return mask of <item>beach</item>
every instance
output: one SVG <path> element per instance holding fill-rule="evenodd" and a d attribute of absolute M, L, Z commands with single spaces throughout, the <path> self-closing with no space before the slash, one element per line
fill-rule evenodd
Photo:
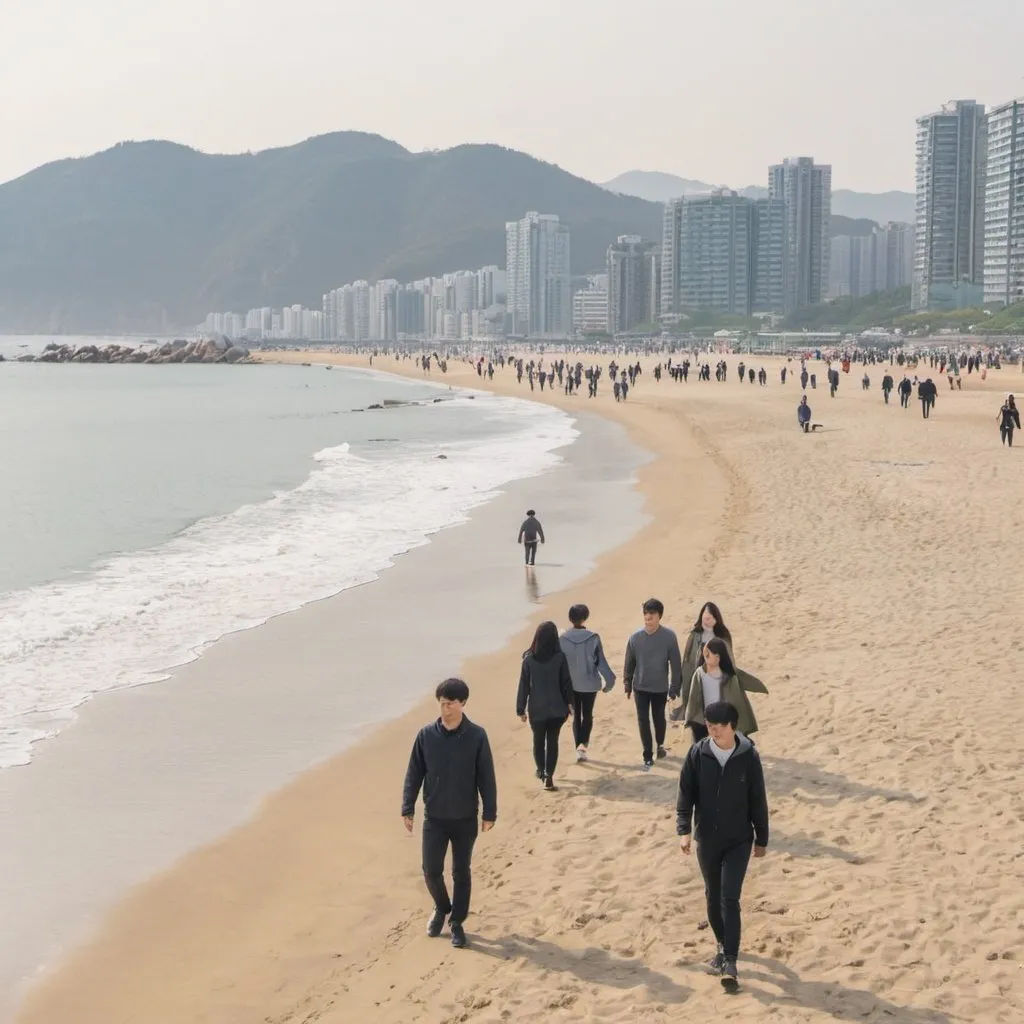
<path fill-rule="evenodd" d="M 297 775 L 236 828 L 143 882 L 30 993 L 17 1019 L 25 1024 L 323 1022 L 401 1024 L 543 1020 L 617 1024 L 635 1021 L 781 1021 L 1012 1022 L 1024 1017 L 1024 808 L 1015 731 L 1024 709 L 1019 685 L 1024 586 L 1013 570 L 1024 454 L 1000 447 L 995 412 L 1021 376 L 1015 367 L 964 380 L 964 392 L 950 393 L 943 378 L 933 419 L 881 402 L 879 365 L 865 393 L 855 364 L 833 401 L 821 386 L 808 394 L 820 432 L 806 436 L 796 428 L 797 381 L 779 384 L 780 359 L 747 359 L 769 370 L 768 387 L 736 382 L 731 356 L 728 382 L 655 383 L 649 368 L 625 403 L 614 403 L 605 378 L 598 399 L 528 391 L 507 368 L 490 383 L 454 359 L 443 382 L 551 402 L 566 411 L 607 416 L 654 458 L 636 470 L 639 501 L 622 540 L 565 589 L 543 563 L 562 561 L 557 537 L 574 530 L 570 488 L 552 516 L 536 503 L 549 537 L 536 569 L 543 586 L 525 603 L 522 565 L 507 567 L 513 610 L 458 607 L 458 577 L 423 612 L 410 640 L 409 673 L 421 666 L 423 702 L 372 730 L 343 754 Z M 590 763 L 576 765 L 564 733 L 557 793 L 542 793 L 534 780 L 528 730 L 513 715 L 519 659 L 536 622 L 549 617 L 563 625 L 569 603 L 585 601 L 617 674 L 644 598 L 665 601 L 665 624 L 684 636 L 704 600 L 717 601 L 732 631 L 738 664 L 763 679 L 771 695 L 754 697 L 773 822 L 768 854 L 746 876 L 740 994 L 729 998 L 702 967 L 712 951 L 696 862 L 681 856 L 675 834 L 675 790 L 688 734 L 670 726 L 668 758 L 642 774 L 634 711 L 619 686 L 598 701 Z M 437 713 L 429 697 L 440 673 L 455 663 L 473 691 L 466 713 L 489 730 L 498 770 L 498 824 L 477 843 L 469 951 L 425 938 L 428 901 L 419 871 L 419 840 L 405 836 L 398 813 L 401 784 L 414 731 Z M 264 670 L 286 677 L 326 671 L 339 656 L 329 600 L 305 610 L 301 643 L 276 641 L 262 626 Z M 431 624 L 448 615 L 466 638 L 461 648 L 430 662 Z M 367 707 L 379 722 L 388 697 L 368 682 Z M 294 353 L 288 358 L 366 365 L 366 358 Z M 423 378 L 414 365 L 380 357 L 373 366 Z M 240 665 L 225 646 L 218 674 L 229 680 Z M 396 647 L 411 614 L 394 605 Z M 478 549 L 462 553 L 468 591 Z"/>

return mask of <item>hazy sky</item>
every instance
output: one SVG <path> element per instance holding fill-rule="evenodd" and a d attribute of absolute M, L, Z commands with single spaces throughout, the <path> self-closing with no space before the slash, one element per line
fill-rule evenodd
<path fill-rule="evenodd" d="M 1024 95 L 1024 0 L 624 0 L 53 0 L 10 0 L 0 23 L 0 182 L 54 159 L 97 151 L 124 139 L 168 138 L 208 151 L 233 152 L 283 145 L 337 129 L 379 132 L 414 150 L 490 141 L 529 152 L 597 182 L 636 167 L 737 186 L 764 182 L 767 164 L 788 155 L 809 155 L 833 165 L 833 186 L 875 191 L 913 186 L 914 118 L 953 98 L 974 98 L 991 105 Z"/>

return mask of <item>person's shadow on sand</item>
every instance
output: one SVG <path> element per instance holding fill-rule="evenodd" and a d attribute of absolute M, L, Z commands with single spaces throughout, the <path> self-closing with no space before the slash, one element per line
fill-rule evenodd
<path fill-rule="evenodd" d="M 692 989 L 680 985 L 667 976 L 645 965 L 641 959 L 615 956 L 600 948 L 590 947 L 583 950 L 567 950 L 553 943 L 514 934 L 496 939 L 487 939 L 472 935 L 471 949 L 502 960 L 526 959 L 542 969 L 574 975 L 578 980 L 590 985 L 602 985 L 631 990 L 640 984 L 646 986 L 655 1000 L 676 1004 L 686 1002 L 693 993 Z"/>
<path fill-rule="evenodd" d="M 803 980 L 791 969 L 779 961 L 743 952 L 740 961 L 740 993 L 752 997 L 777 1014 L 786 1007 L 802 1007 L 820 1010 L 832 1019 L 854 1021 L 881 1019 L 907 1024 L 951 1024 L 960 1018 L 953 1018 L 941 1011 L 897 1005 L 866 990 L 849 988 L 837 982 Z M 771 986 L 775 991 L 762 988 L 761 984 Z"/>
<path fill-rule="evenodd" d="M 834 806 L 850 800 L 866 800 L 879 797 L 889 802 L 924 803 L 927 799 L 906 791 L 868 785 L 853 781 L 842 775 L 828 771 L 806 762 L 762 753 L 765 774 L 774 793 L 787 792 L 814 803 L 826 806 Z"/>

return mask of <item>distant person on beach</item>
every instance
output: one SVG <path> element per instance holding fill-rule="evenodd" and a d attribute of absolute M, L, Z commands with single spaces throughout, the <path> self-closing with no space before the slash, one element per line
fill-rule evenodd
<path fill-rule="evenodd" d="M 756 732 L 758 727 L 752 706 L 746 692 L 746 686 L 761 692 L 766 692 L 761 681 L 745 673 L 742 682 L 733 660 L 730 645 L 722 637 L 713 637 L 703 645 L 702 659 L 691 679 L 684 717 L 685 724 L 690 728 L 695 743 L 707 735 L 705 716 L 707 706 L 718 701 L 726 701 L 736 708 L 741 732 L 748 736 Z"/>
<path fill-rule="evenodd" d="M 750 741 L 737 730 L 738 718 L 735 707 L 721 700 L 708 705 L 705 713 L 710 736 L 691 746 L 681 769 L 676 809 L 681 852 L 689 857 L 694 837 L 697 843 L 697 860 L 704 880 L 708 919 L 717 943 L 717 952 L 708 966 L 721 976 L 722 986 L 733 991 L 738 984 L 737 960 L 739 956 L 741 933 L 740 897 L 750 857 L 764 858 L 769 839 L 769 815 L 763 769 L 758 752 Z"/>
<path fill-rule="evenodd" d="M 902 408 L 908 408 L 913 386 L 909 378 L 905 375 L 898 386 L 898 390 L 900 397 L 900 403 Z"/>
<path fill-rule="evenodd" d="M 1008 394 L 1005 401 L 998 414 L 997 418 L 1000 423 L 1000 436 L 1003 444 L 1012 447 L 1014 430 L 1020 428 L 1020 415 L 1015 403 L 1015 399 L 1012 394 Z"/>
<path fill-rule="evenodd" d="M 719 607 L 713 602 L 706 602 L 701 608 L 687 638 L 683 649 L 681 670 L 682 686 L 680 702 L 672 709 L 671 718 L 677 720 L 684 718 L 690 687 L 694 674 L 703 662 L 703 649 L 705 644 L 716 636 L 722 639 L 732 648 L 732 634 L 725 624 Z"/>
<path fill-rule="evenodd" d="M 542 544 L 546 542 L 542 526 L 536 517 L 536 512 L 532 509 L 527 511 L 526 518 L 521 526 L 517 542 L 524 545 L 525 564 L 531 566 L 535 565 L 538 540 Z"/>
<path fill-rule="evenodd" d="M 590 612 L 586 604 L 575 604 L 569 610 L 569 618 L 572 626 L 560 636 L 560 646 L 568 661 L 573 691 L 573 736 L 576 747 L 577 761 L 583 762 L 587 760 L 593 725 L 593 710 L 598 692 L 609 693 L 615 685 L 616 677 L 605 657 L 600 635 L 586 627 Z"/>
<path fill-rule="evenodd" d="M 423 789 L 422 863 L 425 882 L 436 908 L 428 924 L 428 936 L 439 937 L 448 918 L 453 947 L 464 948 L 467 943 L 463 925 L 470 907 L 472 851 L 477 837 L 478 796 L 482 804 L 482 832 L 490 831 L 496 821 L 497 793 L 493 759 L 486 732 L 463 714 L 470 690 L 463 680 L 450 677 L 435 689 L 441 717 L 419 731 L 414 743 L 404 783 L 401 812 L 407 832 L 412 833 L 416 800 Z M 452 850 L 453 899 L 449 899 L 444 877 L 444 862 L 450 843 Z"/>
<path fill-rule="evenodd" d="M 890 374 L 886 374 L 883 378 L 882 383 L 882 390 L 885 404 L 889 404 L 890 395 L 894 386 L 894 382 L 893 378 Z"/>
<path fill-rule="evenodd" d="M 923 418 L 929 418 L 931 411 L 935 404 L 937 396 L 937 389 L 930 377 L 923 381 L 918 383 L 918 396 L 922 406 L 922 412 Z"/>
<path fill-rule="evenodd" d="M 533 734 L 533 749 L 537 777 L 542 780 L 545 790 L 556 791 L 552 776 L 557 765 L 559 735 L 562 727 L 572 712 L 573 696 L 573 685 L 567 659 L 561 648 L 557 627 L 553 622 L 547 621 L 538 626 L 531 646 L 523 655 L 516 705 L 516 713 L 523 723 L 529 720 Z"/>
<path fill-rule="evenodd" d="M 809 432 L 812 415 L 812 411 L 808 404 L 807 396 L 803 395 L 798 405 L 797 412 L 798 424 L 805 433 Z"/>
<path fill-rule="evenodd" d="M 665 746 L 666 725 L 665 710 L 670 693 L 678 697 L 682 686 L 681 657 L 677 637 L 673 631 L 661 625 L 665 607 L 660 600 L 651 597 L 642 606 L 644 626 L 630 637 L 625 648 L 624 685 L 627 699 L 634 697 L 642 747 L 644 771 L 649 770 L 654 765 L 655 750 L 659 760 L 668 755 Z M 653 718 L 654 736 L 652 740 L 651 723 Z"/>

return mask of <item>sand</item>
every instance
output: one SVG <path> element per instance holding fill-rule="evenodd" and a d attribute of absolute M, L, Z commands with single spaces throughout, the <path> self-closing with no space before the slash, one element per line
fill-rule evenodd
<path fill-rule="evenodd" d="M 696 864 L 678 853 L 673 808 L 684 731 L 669 731 L 670 758 L 643 775 L 632 707 L 618 689 L 598 702 L 591 763 L 572 765 L 565 740 L 557 794 L 541 793 L 533 776 L 528 733 L 513 716 L 514 684 L 526 630 L 502 651 L 472 658 L 462 668 L 474 691 L 467 713 L 489 729 L 499 771 L 499 825 L 477 845 L 469 951 L 424 936 L 428 904 L 418 873 L 419 842 L 403 835 L 397 807 L 407 752 L 416 727 L 432 715 L 427 703 L 273 796 L 249 823 L 133 892 L 85 947 L 31 995 L 20 1018 L 25 1024 L 370 1022 L 645 1021 L 765 1021 L 1017 1022 L 1024 1018 L 1024 811 L 1017 729 L 1024 707 L 1020 676 L 1024 585 L 1015 570 L 1024 454 L 999 445 L 995 418 L 1002 394 L 1022 379 L 1013 369 L 967 380 L 960 394 L 941 389 L 933 419 L 882 404 L 875 367 L 871 392 L 861 392 L 856 366 L 833 401 L 821 387 L 809 397 L 824 431 L 808 437 L 795 428 L 796 384 L 779 385 L 776 360 L 755 360 L 770 369 L 770 386 L 643 380 L 625 404 L 555 394 L 544 399 L 616 417 L 657 459 L 638 473 L 651 521 L 636 538 L 602 558 L 587 579 L 547 599 L 536 615 L 562 620 L 569 601 L 586 600 L 615 667 L 648 595 L 667 604 L 666 624 L 685 632 L 704 598 L 718 601 L 733 632 L 738 662 L 765 680 L 772 694 L 755 698 L 773 818 L 770 852 L 747 876 L 740 994 L 729 997 L 700 965 L 712 951 Z M 480 385 L 474 373 L 452 365 L 451 380 Z M 492 385 L 505 393 L 524 394 L 508 376 Z"/>

